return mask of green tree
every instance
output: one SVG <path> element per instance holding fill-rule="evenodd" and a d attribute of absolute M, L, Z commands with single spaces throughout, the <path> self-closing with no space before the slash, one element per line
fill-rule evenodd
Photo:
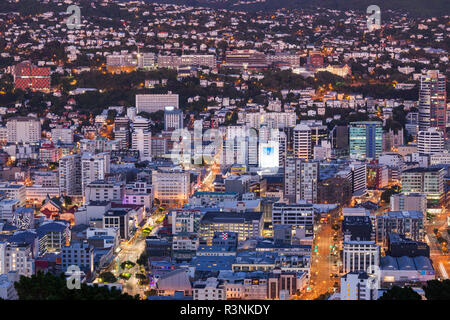
<path fill-rule="evenodd" d="M 117 281 L 117 279 L 112 272 L 102 272 L 99 277 L 101 278 L 103 282 L 108 283 L 113 283 Z"/>
<path fill-rule="evenodd" d="M 56 276 L 50 273 L 44 273 L 39 271 L 37 274 L 30 277 L 21 276 L 19 281 L 17 281 L 14 285 L 20 300 L 135 300 L 139 299 L 138 295 L 133 297 L 127 294 L 124 294 L 119 290 L 115 288 L 109 288 L 105 286 L 89 285 L 81 282 L 80 289 L 69 289 L 67 286 L 67 281 L 64 275 Z"/>
<path fill-rule="evenodd" d="M 425 291 L 425 295 L 428 300 L 450 300 L 450 279 L 446 279 L 442 281 L 436 280 L 432 280 L 428 281 L 426 286 L 423 287 L 424 291 Z"/>
<path fill-rule="evenodd" d="M 417 293 L 410 287 L 405 287 L 393 286 L 393 287 L 385 292 L 378 300 L 421 300 L 421 296 Z"/>

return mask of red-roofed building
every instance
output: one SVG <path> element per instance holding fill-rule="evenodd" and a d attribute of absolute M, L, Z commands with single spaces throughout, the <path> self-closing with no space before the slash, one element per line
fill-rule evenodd
<path fill-rule="evenodd" d="M 29 89 L 33 91 L 50 91 L 51 85 L 50 68 L 46 67 L 38 67 L 33 65 L 29 62 L 24 62 L 15 66 L 13 72 L 15 88 L 25 90 Z"/>

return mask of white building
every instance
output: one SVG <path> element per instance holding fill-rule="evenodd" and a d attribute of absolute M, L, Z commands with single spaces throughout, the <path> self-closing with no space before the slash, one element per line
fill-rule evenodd
<path fill-rule="evenodd" d="M 17 271 L 21 275 L 29 277 L 34 274 L 34 260 L 32 256 L 33 254 L 31 247 L 31 245 L 23 243 L 14 243 L 0 242 L 0 274 L 4 274 L 13 271 Z"/>
<path fill-rule="evenodd" d="M 430 128 L 425 131 L 419 131 L 418 136 L 418 152 L 424 154 L 434 154 L 443 152 L 444 148 L 444 136 L 443 132 L 438 130 L 435 128 Z"/>
<path fill-rule="evenodd" d="M 166 106 L 172 106 L 177 109 L 179 108 L 179 98 L 178 94 L 174 94 L 168 93 L 170 94 L 140 94 L 136 95 L 136 103 L 137 113 L 143 112 L 152 113 L 160 110 L 164 110 Z"/>
<path fill-rule="evenodd" d="M 354 271 L 365 271 L 369 270 L 369 267 L 375 266 L 379 266 L 380 260 L 380 247 L 373 241 L 344 241 L 343 246 L 343 272 L 346 273 Z"/>
<path fill-rule="evenodd" d="M 151 139 L 151 132 L 149 131 L 145 131 L 142 129 L 135 129 L 135 130 L 132 134 L 132 149 L 135 150 L 139 151 L 139 157 L 140 161 L 151 161 L 152 159 L 151 144 L 152 146 Z"/>
<path fill-rule="evenodd" d="M 158 170 L 152 170 L 152 181 L 154 198 L 159 200 L 161 204 L 173 204 L 180 205 L 188 202 L 189 197 L 190 193 L 190 174 L 180 169 L 162 169 Z"/>
<path fill-rule="evenodd" d="M 377 300 L 378 296 L 379 282 L 376 276 L 370 275 L 363 271 L 360 272 L 352 272 L 348 273 L 341 277 L 340 296 L 340 300 Z"/>
<path fill-rule="evenodd" d="M 69 155 L 62 157 L 59 161 L 59 186 L 61 194 L 68 196 L 82 196 L 82 189 L 81 180 L 82 176 L 81 171 L 81 155 L 76 154 L 74 155 Z"/>
<path fill-rule="evenodd" d="M 311 129 L 308 125 L 302 125 L 298 124 L 294 129 L 293 139 L 294 139 L 293 143 L 294 147 L 294 153 L 297 158 L 308 159 L 312 159 L 312 150 Z"/>
<path fill-rule="evenodd" d="M 9 271 L 8 273 L 0 275 L 0 299 L 7 300 L 18 300 L 17 290 L 16 292 L 14 285 L 15 282 L 19 281 L 20 277 L 19 273 L 16 271 Z"/>
<path fill-rule="evenodd" d="M 94 154 L 88 153 L 84 153 L 81 158 L 81 179 L 83 193 L 88 184 L 94 181 L 100 180 L 104 180 L 106 176 L 110 171 L 110 154 L 105 152 L 105 153 Z"/>
<path fill-rule="evenodd" d="M 72 144 L 73 142 L 73 133 L 72 129 L 68 128 L 55 128 L 51 130 L 51 134 L 52 140 L 55 144 L 59 141 L 66 144 Z"/>
<path fill-rule="evenodd" d="M 41 138 L 41 125 L 39 119 L 32 117 L 17 117 L 8 119 L 7 124 L 6 123 L 7 128 L 8 142 L 11 143 L 34 143 L 38 142 Z"/>
<path fill-rule="evenodd" d="M 194 283 L 193 288 L 193 300 L 226 300 L 226 290 L 221 282 L 216 278 L 209 278 L 205 281 L 200 280 Z"/>
<path fill-rule="evenodd" d="M 115 183 L 102 180 L 98 180 L 90 183 L 86 186 L 85 191 L 85 202 L 96 201 L 116 201 L 121 202 L 124 196 L 125 186 L 123 182 L 115 182 Z"/>

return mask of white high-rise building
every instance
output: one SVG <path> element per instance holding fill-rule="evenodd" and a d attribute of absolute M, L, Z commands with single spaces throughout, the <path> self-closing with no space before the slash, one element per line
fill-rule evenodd
<path fill-rule="evenodd" d="M 184 128 L 183 127 L 183 114 L 182 110 L 174 108 L 173 106 L 169 106 L 165 108 L 164 115 L 164 130 L 166 131 L 170 131 L 180 129 Z"/>
<path fill-rule="evenodd" d="M 443 152 L 444 148 L 444 136 L 443 132 L 434 128 L 430 128 L 425 131 L 419 131 L 418 136 L 418 140 L 417 149 L 419 153 L 426 154 L 432 154 L 439 153 Z"/>
<path fill-rule="evenodd" d="M 59 160 L 59 181 L 60 193 L 67 196 L 82 196 L 81 173 L 81 155 L 77 154 L 72 155 L 68 155 L 63 157 Z"/>
<path fill-rule="evenodd" d="M 312 149 L 311 130 L 310 126 L 298 124 L 294 129 L 294 153 L 297 158 L 306 159 L 312 159 Z"/>
<path fill-rule="evenodd" d="M 145 131 L 149 131 L 151 130 L 150 123 L 149 119 L 143 118 L 145 117 L 136 116 L 133 121 L 133 128 L 135 131 L 141 129 Z"/>
<path fill-rule="evenodd" d="M 248 165 L 258 165 L 258 137 L 256 129 L 245 126 L 228 126 L 226 129 L 226 136 L 223 141 L 222 155 L 222 159 L 221 163 L 225 165 L 241 164 Z"/>
<path fill-rule="evenodd" d="M 41 126 L 40 122 L 38 118 L 30 117 L 17 117 L 8 119 L 6 124 L 7 130 L 7 139 L 9 143 L 34 143 L 38 142 L 41 138 Z"/>
<path fill-rule="evenodd" d="M 99 180 L 104 180 L 106 176 L 110 171 L 110 153 L 100 153 L 95 155 L 88 153 L 84 153 L 81 158 L 81 169 L 82 185 L 83 195 L 87 185 L 92 182 Z"/>
<path fill-rule="evenodd" d="M 139 151 L 139 155 L 140 161 L 151 161 L 152 159 L 151 144 L 151 132 L 147 131 L 145 131 L 142 129 L 135 129 L 135 130 L 132 135 L 132 149 L 135 150 Z"/>
<path fill-rule="evenodd" d="M 286 158 L 284 176 L 284 197 L 289 200 L 290 203 L 297 203 L 303 200 L 312 203 L 318 203 L 317 195 L 320 167 L 320 163 L 316 162 L 306 162 L 298 158 Z"/>

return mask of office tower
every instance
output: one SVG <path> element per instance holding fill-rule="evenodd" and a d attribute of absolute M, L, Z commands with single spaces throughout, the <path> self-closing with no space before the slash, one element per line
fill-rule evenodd
<path fill-rule="evenodd" d="M 126 149 L 128 149 L 130 142 L 130 120 L 126 117 L 116 117 L 114 121 L 114 135 L 116 140 L 121 140 L 121 148 Z"/>
<path fill-rule="evenodd" d="M 407 195 L 411 193 L 422 193 L 426 194 L 427 200 L 427 208 L 432 208 L 436 209 L 441 208 L 445 201 L 444 178 L 444 168 L 420 168 L 413 168 L 403 171 L 401 175 L 402 192 Z"/>
<path fill-rule="evenodd" d="M 446 103 L 446 76 L 442 74 L 437 70 L 429 70 L 426 75 L 422 75 L 420 79 L 419 104 L 419 127 L 420 131 L 424 131 L 430 128 L 437 128 L 445 134 L 446 130 L 447 117 L 446 112 L 447 108 Z"/>
<path fill-rule="evenodd" d="M 312 204 L 296 204 L 274 203 L 272 211 L 272 225 L 289 225 L 296 229 L 300 229 L 304 232 L 305 236 L 309 237 L 313 235 L 314 217 L 315 210 Z"/>
<path fill-rule="evenodd" d="M 147 131 L 145 131 L 142 129 L 135 129 L 132 134 L 132 150 L 136 150 L 139 151 L 139 157 L 140 161 L 151 161 L 152 157 L 152 151 L 151 149 L 152 145 L 152 141 L 151 132 Z"/>
<path fill-rule="evenodd" d="M 40 122 L 38 118 L 30 117 L 16 117 L 8 119 L 6 124 L 7 130 L 7 139 L 8 143 L 35 143 L 40 141 L 41 137 L 41 126 Z"/>
<path fill-rule="evenodd" d="M 312 147 L 311 130 L 309 126 L 305 125 L 299 125 L 294 128 L 293 135 L 294 143 L 293 141 L 294 149 L 294 153 L 295 157 L 307 160 L 312 158 Z"/>
<path fill-rule="evenodd" d="M 364 271 L 356 271 L 348 273 L 341 277 L 340 294 L 340 300 L 378 300 L 378 295 L 379 283 L 377 278 L 375 275 L 371 275 Z"/>
<path fill-rule="evenodd" d="M 288 157 L 285 162 L 284 183 L 284 197 L 289 200 L 290 203 L 296 203 L 302 200 L 312 203 L 317 203 L 318 201 L 317 194 L 320 168 L 320 164 L 317 162 L 306 162 L 301 159 Z"/>
<path fill-rule="evenodd" d="M 136 95 L 136 103 L 137 113 L 143 112 L 152 113 L 160 110 L 164 110 L 166 106 L 172 106 L 176 109 L 180 108 L 179 107 L 179 98 L 178 94 L 171 94 L 170 92 L 167 94 L 140 94 Z"/>
<path fill-rule="evenodd" d="M 279 140 L 279 163 L 280 165 L 284 164 L 286 158 L 287 150 L 287 136 L 285 132 L 281 130 L 280 129 L 278 136 Z"/>
<path fill-rule="evenodd" d="M 167 131 L 171 131 L 184 128 L 183 127 L 183 111 L 179 109 L 174 108 L 173 106 L 167 106 L 164 111 L 164 130 Z"/>
<path fill-rule="evenodd" d="M 382 147 L 383 131 L 381 122 L 363 121 L 359 122 L 351 122 L 349 131 L 350 151 L 350 157 L 363 160 L 366 159 L 377 159 L 382 152 Z"/>
<path fill-rule="evenodd" d="M 419 131 L 419 113 L 417 112 L 409 112 L 406 116 L 406 121 L 405 128 L 408 134 L 412 135 L 415 139 L 416 138 Z"/>
<path fill-rule="evenodd" d="M 418 135 L 417 152 L 424 154 L 432 154 L 439 153 L 443 152 L 444 148 L 444 133 L 436 128 L 430 128 L 425 131 L 419 131 Z"/>
<path fill-rule="evenodd" d="M 343 245 L 343 272 L 346 273 L 357 271 L 366 271 L 366 272 L 375 266 L 379 266 L 380 258 L 380 247 L 373 241 L 352 241 L 345 238 Z"/>
<path fill-rule="evenodd" d="M 106 176 L 110 171 L 110 153 L 100 153 L 94 155 L 90 153 L 84 153 L 81 157 L 81 178 L 83 195 L 87 185 L 92 182 L 99 180 L 105 180 Z"/>
<path fill-rule="evenodd" d="M 15 66 L 13 70 L 14 81 L 14 85 L 16 89 L 37 91 L 42 91 L 46 92 L 50 91 L 51 85 L 51 81 L 50 68 L 46 67 L 38 67 L 33 65 L 29 62 L 24 62 Z"/>
<path fill-rule="evenodd" d="M 161 204 L 167 204 L 179 207 L 187 203 L 190 195 L 190 176 L 189 172 L 177 169 L 161 169 L 152 171 L 152 180 L 154 199 L 158 199 Z"/>
<path fill-rule="evenodd" d="M 134 131 L 141 129 L 144 131 L 149 131 L 151 130 L 150 121 L 149 119 L 143 117 L 137 116 L 136 116 L 133 121 L 133 130 L 136 130 Z"/>
<path fill-rule="evenodd" d="M 73 155 L 69 155 L 62 157 L 59 161 L 59 182 L 60 190 L 61 194 L 68 196 L 82 196 L 81 173 L 81 155 L 77 154 Z"/>
<path fill-rule="evenodd" d="M 256 130 L 247 126 L 228 126 L 226 129 L 226 135 L 223 141 L 223 145 L 221 157 L 221 164 L 226 165 L 240 164 L 247 165 L 258 165 L 258 136 Z"/>

